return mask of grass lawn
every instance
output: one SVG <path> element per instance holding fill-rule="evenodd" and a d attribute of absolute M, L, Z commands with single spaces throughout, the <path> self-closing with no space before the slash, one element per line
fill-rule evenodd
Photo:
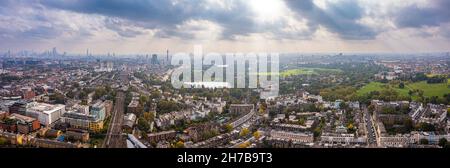
<path fill-rule="evenodd" d="M 397 86 L 391 86 L 391 88 L 395 89 L 399 94 L 404 96 L 408 96 L 409 89 L 410 90 L 418 89 L 424 91 L 424 96 L 427 97 L 436 96 L 441 97 L 445 94 L 449 94 L 450 90 L 448 87 L 449 83 L 450 85 L 450 79 L 447 83 L 433 84 L 428 84 L 424 81 L 406 84 L 405 88 L 401 89 Z M 378 82 L 371 82 L 358 90 L 356 95 L 360 96 L 373 91 L 379 91 L 383 89 L 388 87 L 389 84 L 386 84 Z M 418 97 L 416 96 L 411 97 L 415 100 Z"/>
<path fill-rule="evenodd" d="M 359 89 L 357 92 L 357 95 L 360 96 L 364 95 L 365 94 L 369 93 L 373 91 L 382 90 L 385 86 L 385 84 L 378 82 L 369 82 L 371 83 L 367 84 Z"/>
<path fill-rule="evenodd" d="M 428 97 L 435 96 L 441 97 L 445 94 L 446 94 L 450 93 L 450 88 L 448 88 L 449 83 L 432 84 L 428 84 L 424 81 L 420 82 L 418 82 L 410 84 L 407 85 L 408 88 L 415 89 L 419 89 L 424 91 L 424 96 Z"/>
<path fill-rule="evenodd" d="M 317 68 L 297 68 L 299 69 L 294 69 L 286 70 L 280 73 L 282 77 L 284 77 L 296 75 L 309 75 L 323 73 L 340 73 L 343 71 L 339 69 L 335 69 Z"/>

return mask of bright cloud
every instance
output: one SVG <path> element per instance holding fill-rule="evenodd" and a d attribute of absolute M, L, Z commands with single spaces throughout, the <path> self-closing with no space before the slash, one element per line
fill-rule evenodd
<path fill-rule="evenodd" d="M 450 0 L 415 0 L 407 1 L 401 0 L 383 1 L 361 0 L 303 0 L 299 1 L 285 0 L 153 0 L 136 0 L 132 1 L 118 0 L 2 0 L 0 4 L 0 50 L 17 49 L 29 49 L 42 50 L 55 47 L 71 52 L 81 52 L 88 48 L 100 52 L 146 52 L 171 48 L 182 50 L 190 49 L 193 43 L 204 44 L 208 50 L 268 50 L 285 52 L 318 51 L 412 51 L 445 51 L 450 49 Z"/>

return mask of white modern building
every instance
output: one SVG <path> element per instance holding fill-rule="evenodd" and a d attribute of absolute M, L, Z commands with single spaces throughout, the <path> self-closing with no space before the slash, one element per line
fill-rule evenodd
<path fill-rule="evenodd" d="M 51 124 L 60 119 L 60 118 L 65 112 L 65 105 L 59 104 L 54 105 L 43 103 L 33 102 L 26 104 L 26 116 L 37 118 L 41 124 L 47 126 Z"/>

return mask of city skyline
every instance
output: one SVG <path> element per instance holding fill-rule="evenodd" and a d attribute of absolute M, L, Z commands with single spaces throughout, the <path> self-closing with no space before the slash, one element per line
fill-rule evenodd
<path fill-rule="evenodd" d="M 448 52 L 450 44 L 450 19 L 448 10 L 450 2 L 443 0 L 423 0 L 378 2 L 365 0 L 316 0 L 294 1 L 268 0 L 264 1 L 210 0 L 182 1 L 169 0 L 147 1 L 143 0 L 133 1 L 72 0 L 62 1 L 50 0 L 46 1 L 28 0 L 17 1 L 8 0 L 0 2 L 0 28 L 1 52 L 25 50 L 44 51 L 57 47 L 58 51 L 72 53 L 84 53 L 88 48 L 94 54 L 114 53 L 118 54 L 135 53 L 139 54 L 153 52 L 165 53 L 168 48 L 174 52 L 184 52 L 191 51 L 194 44 L 202 44 L 205 51 L 226 52 Z"/>

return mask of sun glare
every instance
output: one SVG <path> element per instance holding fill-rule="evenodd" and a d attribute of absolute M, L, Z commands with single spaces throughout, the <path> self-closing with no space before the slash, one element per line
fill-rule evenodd
<path fill-rule="evenodd" d="M 249 3 L 253 10 L 256 14 L 259 21 L 266 22 L 271 22 L 275 21 L 281 17 L 283 16 L 283 1 L 277 0 L 250 0 Z"/>

